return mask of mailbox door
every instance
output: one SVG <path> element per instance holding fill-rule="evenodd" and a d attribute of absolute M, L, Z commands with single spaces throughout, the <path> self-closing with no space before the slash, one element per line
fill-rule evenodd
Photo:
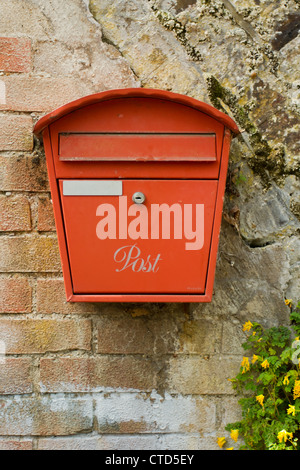
<path fill-rule="evenodd" d="M 59 180 L 59 186 L 68 251 L 72 284 L 74 294 L 108 294 L 112 293 L 129 294 L 173 293 L 180 294 L 203 294 L 205 290 L 218 185 L 218 180 Z M 141 193 L 146 197 L 143 204 L 134 203 L 132 198 L 135 193 Z"/>

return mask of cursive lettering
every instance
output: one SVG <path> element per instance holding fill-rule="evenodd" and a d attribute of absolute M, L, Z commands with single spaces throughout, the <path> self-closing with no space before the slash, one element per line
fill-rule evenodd
<path fill-rule="evenodd" d="M 129 245 L 121 247 L 114 253 L 114 261 L 119 264 L 120 264 L 120 268 L 116 268 L 116 272 L 121 272 L 127 269 L 130 269 L 135 272 L 143 272 L 147 273 L 151 272 L 156 273 L 159 269 L 158 265 L 161 260 L 161 255 L 157 254 L 156 256 L 148 255 L 144 258 L 141 255 L 141 251 L 139 247 L 135 244 L 136 245 Z"/>

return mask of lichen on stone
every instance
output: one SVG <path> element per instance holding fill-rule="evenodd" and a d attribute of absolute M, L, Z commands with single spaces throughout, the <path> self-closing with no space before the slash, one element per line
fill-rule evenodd
<path fill-rule="evenodd" d="M 286 166 L 285 159 L 285 147 L 281 144 L 271 146 L 265 138 L 261 134 L 255 125 L 250 119 L 248 114 L 247 105 L 243 106 L 239 104 L 238 99 L 231 90 L 222 86 L 218 80 L 212 75 L 207 77 L 208 92 L 211 102 L 216 108 L 221 110 L 226 113 L 226 108 L 222 104 L 227 105 L 238 125 L 247 133 L 253 151 L 252 155 L 248 160 L 248 164 L 253 171 L 261 176 L 262 180 L 266 183 L 272 178 L 278 181 L 283 175 L 297 173 L 299 169 L 292 170 Z"/>
<path fill-rule="evenodd" d="M 175 35 L 178 40 L 184 47 L 189 56 L 195 61 L 201 62 L 202 58 L 200 53 L 197 48 L 193 46 L 189 43 L 187 39 L 187 35 L 186 26 L 174 16 L 170 12 L 162 10 L 157 7 L 155 3 L 151 3 L 151 8 L 159 21 L 166 29 L 172 31 Z"/>

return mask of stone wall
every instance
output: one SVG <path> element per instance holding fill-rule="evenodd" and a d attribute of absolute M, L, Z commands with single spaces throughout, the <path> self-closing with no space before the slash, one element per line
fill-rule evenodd
<path fill-rule="evenodd" d="M 93 0 L 0 0 L 0 231 L 0 344 L 4 353 L 0 365 L 0 449 L 217 449 L 216 437 L 224 434 L 224 424 L 238 419 L 240 411 L 228 379 L 238 371 L 243 353 L 243 325 L 246 320 L 258 321 L 267 326 L 287 324 L 289 311 L 283 302 L 285 298 L 299 299 L 299 215 L 299 109 L 300 105 L 299 54 L 299 0 Z M 243 132 L 232 143 L 213 300 L 210 304 L 66 304 L 43 147 L 33 138 L 32 127 L 39 117 L 61 105 L 79 97 L 109 89 L 140 86 L 163 89 L 188 95 L 211 104 L 233 117 Z"/>

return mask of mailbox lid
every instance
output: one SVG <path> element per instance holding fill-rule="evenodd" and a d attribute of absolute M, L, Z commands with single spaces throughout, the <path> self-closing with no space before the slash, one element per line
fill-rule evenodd
<path fill-rule="evenodd" d="M 60 118 L 50 125 L 51 141 L 55 170 L 57 178 L 92 178 L 96 175 L 102 178 L 176 178 L 217 178 L 219 173 L 224 135 L 224 123 L 199 109 L 186 104 L 165 98 L 165 95 L 159 97 L 149 96 L 143 93 L 139 96 L 113 98 L 82 107 Z"/>
<path fill-rule="evenodd" d="M 220 111 L 208 104 L 188 96 L 163 90 L 142 88 L 127 88 L 123 89 L 119 89 L 102 92 L 86 96 L 62 106 L 39 119 L 34 128 L 34 132 L 37 137 L 42 137 L 44 130 L 56 121 L 85 107 L 106 101 L 124 98 L 134 98 L 136 97 L 151 98 L 175 102 L 192 108 L 202 112 L 222 124 L 234 134 L 236 135 L 240 133 L 237 125 L 228 115 Z"/>
<path fill-rule="evenodd" d="M 59 185 L 68 250 L 71 276 L 74 294 L 108 294 L 112 293 L 125 294 L 133 293 L 142 294 L 158 293 L 197 294 L 205 292 L 218 183 L 217 181 L 197 180 L 60 180 Z M 132 197 L 135 192 L 141 192 L 146 196 L 145 204 L 133 204 Z"/>

